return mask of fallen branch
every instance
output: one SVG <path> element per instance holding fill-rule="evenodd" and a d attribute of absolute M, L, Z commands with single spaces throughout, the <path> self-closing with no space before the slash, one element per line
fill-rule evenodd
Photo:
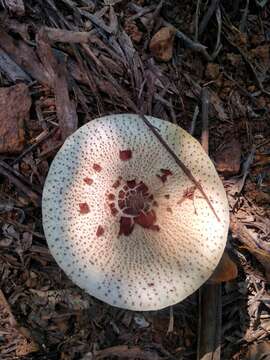
<path fill-rule="evenodd" d="M 221 284 L 205 284 L 199 293 L 200 300 L 199 303 L 199 314 L 200 320 L 199 322 L 200 326 L 199 330 L 198 339 L 197 360 L 220 360 L 220 345 L 221 331 Z"/>
<path fill-rule="evenodd" d="M 219 0 L 212 0 L 210 6 L 208 6 L 207 10 L 199 26 L 199 28 L 198 33 L 200 37 L 204 32 L 205 31 L 210 20 L 212 16 L 215 12 L 219 4 Z"/>
<path fill-rule="evenodd" d="M 95 352 L 94 356 L 94 360 L 99 360 L 107 358 L 111 359 L 114 355 L 120 358 L 129 359 L 153 360 L 160 360 L 161 358 L 156 352 L 148 350 L 144 350 L 137 346 L 131 347 L 130 347 L 126 345 L 118 345 L 120 346 L 115 346 L 101 350 Z"/>
<path fill-rule="evenodd" d="M 89 43 L 89 41 L 92 35 L 90 32 L 71 31 L 69 30 L 61 29 L 46 27 L 44 27 L 44 31 L 46 34 L 50 42 L 55 42 L 76 43 Z"/>
<path fill-rule="evenodd" d="M 221 328 L 221 284 L 205 284 L 199 291 L 199 318 L 198 331 L 197 354 L 197 360 L 220 360 Z M 207 88 L 202 88 L 201 94 L 202 110 L 202 131 L 201 140 L 202 146 L 208 155 L 209 143 L 209 135 L 208 116 L 209 102 Z"/>

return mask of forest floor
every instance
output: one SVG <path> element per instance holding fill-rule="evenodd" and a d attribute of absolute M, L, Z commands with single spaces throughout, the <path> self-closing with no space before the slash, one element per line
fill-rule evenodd
<path fill-rule="evenodd" d="M 73 284 L 58 267 L 48 249 L 42 228 L 41 209 L 42 188 L 51 162 L 66 137 L 80 126 L 100 116 L 115 113 L 134 112 L 134 106 L 145 114 L 155 116 L 180 125 L 200 140 L 205 89 L 209 105 L 209 155 L 214 162 L 226 189 L 231 211 L 231 222 L 227 250 L 238 269 L 238 277 L 221 285 L 221 322 L 219 347 L 221 359 L 267 359 L 270 353 L 270 124 L 270 7 L 268 0 L 240 1 L 191 1 L 103 0 L 41 0 L 15 1 L 0 0 L 0 358 L 4 360 L 23 359 L 59 359 L 64 360 L 85 359 L 196 359 L 199 326 L 207 329 L 208 324 L 200 321 L 198 292 L 172 308 L 154 312 L 139 313 L 114 308 L 87 295 Z"/>

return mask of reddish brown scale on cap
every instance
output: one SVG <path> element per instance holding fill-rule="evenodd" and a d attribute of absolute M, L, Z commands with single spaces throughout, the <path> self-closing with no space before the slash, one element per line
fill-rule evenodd
<path fill-rule="evenodd" d="M 85 202 L 83 203 L 79 203 L 79 212 L 82 214 L 86 214 L 90 212 L 90 210 L 89 205 Z"/>
<path fill-rule="evenodd" d="M 126 193 L 122 190 L 121 189 L 118 195 L 119 199 L 124 199 L 126 194 L 124 194 Z"/>
<path fill-rule="evenodd" d="M 116 208 L 114 203 L 109 203 L 110 211 L 111 209 L 111 213 L 114 217 L 118 212 L 118 210 Z"/>
<path fill-rule="evenodd" d="M 96 236 L 99 237 L 103 235 L 105 231 L 103 227 L 100 225 L 99 225 L 96 232 Z"/>
<path fill-rule="evenodd" d="M 170 197 L 170 196 L 171 195 L 167 194 L 163 196 L 167 199 L 171 198 Z"/>
<path fill-rule="evenodd" d="M 119 151 L 119 156 L 122 161 L 126 161 L 130 159 L 131 159 L 132 155 L 132 151 L 130 150 L 121 150 L 123 151 Z"/>
<path fill-rule="evenodd" d="M 120 209 L 124 209 L 126 207 L 126 203 L 125 200 L 118 200 L 118 205 Z"/>
<path fill-rule="evenodd" d="M 133 189 L 136 185 L 136 180 L 129 180 L 131 181 L 127 181 L 127 185 L 129 189 Z"/>
<path fill-rule="evenodd" d="M 172 209 L 169 207 L 167 207 L 166 210 L 167 212 L 172 213 L 173 213 Z"/>
<path fill-rule="evenodd" d="M 102 168 L 99 164 L 95 163 L 93 165 L 93 169 L 97 172 L 101 172 Z"/>
<path fill-rule="evenodd" d="M 134 228 L 134 223 L 133 219 L 126 217 L 121 217 L 120 220 L 120 227 L 118 236 L 123 235 L 127 236 L 131 234 Z"/>
<path fill-rule="evenodd" d="M 119 179 L 117 180 L 113 183 L 112 187 L 116 189 L 117 188 L 121 185 L 119 184 L 121 184 Z"/>
<path fill-rule="evenodd" d="M 158 207 L 158 202 L 157 201 L 153 201 L 153 206 Z"/>
<path fill-rule="evenodd" d="M 86 177 L 82 180 L 88 185 L 91 185 L 93 183 L 93 179 L 89 178 L 90 177 Z"/>
<path fill-rule="evenodd" d="M 172 176 L 174 174 L 168 169 L 160 169 L 161 174 L 162 172 L 161 176 L 160 174 L 155 175 L 164 183 L 167 181 L 168 176 Z"/>
<path fill-rule="evenodd" d="M 111 193 L 109 193 L 108 196 L 107 196 L 109 200 L 114 200 L 115 199 L 115 195 Z"/>
<path fill-rule="evenodd" d="M 118 214 L 118 210 L 114 207 L 112 208 L 111 209 L 111 213 L 114 217 L 115 216 Z"/>
<path fill-rule="evenodd" d="M 160 231 L 160 227 L 157 225 L 152 225 L 148 228 L 154 231 L 158 231 L 159 232 Z"/>
<path fill-rule="evenodd" d="M 154 225 L 154 224 L 156 220 L 156 214 L 154 210 L 150 210 L 150 211 L 146 213 L 140 212 L 140 214 L 136 217 L 134 219 L 135 223 L 139 224 L 140 225 L 145 228 L 150 228 L 150 226 Z"/>
<path fill-rule="evenodd" d="M 173 173 L 168 169 L 160 169 L 160 170 L 164 175 L 169 176 L 173 175 Z"/>

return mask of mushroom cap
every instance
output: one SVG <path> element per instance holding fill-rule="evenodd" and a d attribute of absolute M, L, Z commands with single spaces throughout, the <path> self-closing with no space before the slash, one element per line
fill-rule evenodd
<path fill-rule="evenodd" d="M 225 190 L 211 161 L 197 140 L 181 128 L 171 123 L 152 117 L 147 118 L 203 187 L 220 219 L 219 222 L 199 191 L 176 163 L 172 157 L 138 115 L 128 114 L 101 117 L 92 121 L 83 126 L 67 139 L 52 163 L 44 187 L 42 204 L 44 232 L 51 252 L 59 265 L 73 281 L 91 295 L 109 304 L 122 308 L 144 311 L 161 309 L 179 302 L 194 292 L 211 276 L 221 257 L 226 243 L 229 221 L 229 211 Z"/>

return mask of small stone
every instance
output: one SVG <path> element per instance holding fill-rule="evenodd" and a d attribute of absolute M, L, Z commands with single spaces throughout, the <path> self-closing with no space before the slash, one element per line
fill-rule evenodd
<path fill-rule="evenodd" d="M 167 62 L 171 60 L 173 53 L 173 46 L 176 30 L 172 27 L 163 27 L 154 35 L 150 42 L 149 48 L 156 60 Z"/>
<path fill-rule="evenodd" d="M 227 142 L 225 146 L 217 153 L 215 158 L 216 164 L 216 169 L 225 176 L 227 177 L 238 174 L 240 170 L 241 152 L 241 146 L 238 140 L 234 139 L 230 140 L 232 141 Z"/>

